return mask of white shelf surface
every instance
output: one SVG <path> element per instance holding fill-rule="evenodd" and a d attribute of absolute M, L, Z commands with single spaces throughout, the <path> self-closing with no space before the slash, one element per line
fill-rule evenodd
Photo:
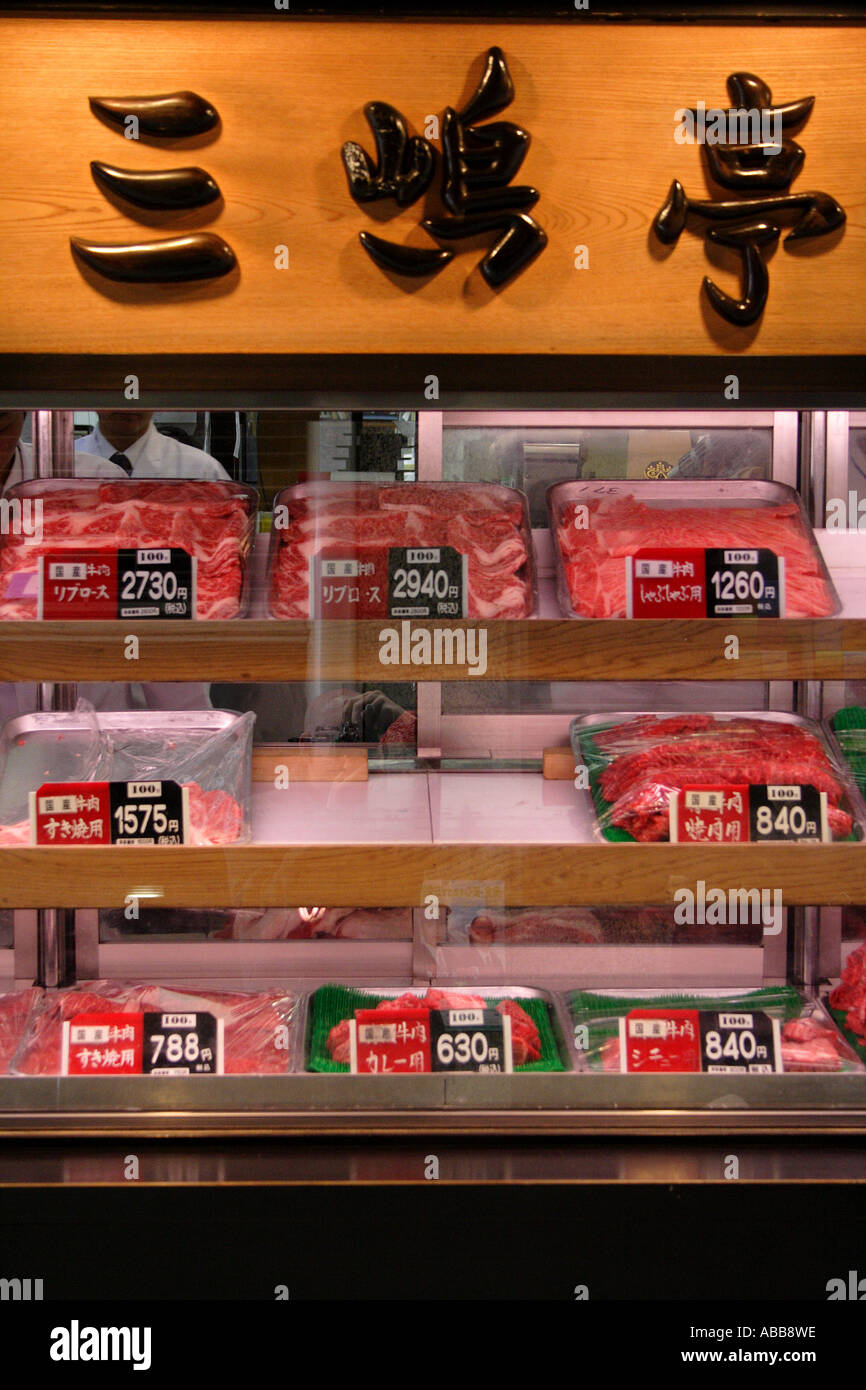
<path fill-rule="evenodd" d="M 281 790 L 258 783 L 253 785 L 252 810 L 253 841 L 257 843 L 372 844 L 402 842 L 407 844 L 431 844 L 431 830 L 427 773 L 374 774 L 367 782 L 298 783 Z"/>
<path fill-rule="evenodd" d="M 546 781 L 539 772 L 492 772 L 374 773 L 367 782 L 298 784 L 282 790 L 254 783 L 252 802 L 253 843 L 262 844 L 373 844 L 398 842 L 407 844 L 472 843 L 564 844 L 593 842 L 591 805 L 587 793 L 575 790 L 570 782 Z"/>

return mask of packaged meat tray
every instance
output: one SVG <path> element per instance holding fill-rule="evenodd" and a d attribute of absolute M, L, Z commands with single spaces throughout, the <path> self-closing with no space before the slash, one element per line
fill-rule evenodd
<path fill-rule="evenodd" d="M 0 993 L 0 1075 L 8 1074 L 12 1060 L 22 1041 L 34 1010 L 40 1005 L 44 992 L 39 986 Z"/>
<path fill-rule="evenodd" d="M 831 1015 L 861 1059 L 866 1060 L 866 942 L 850 953 L 844 966 L 839 984 L 829 992 L 827 1002 Z"/>
<path fill-rule="evenodd" d="M 568 992 L 567 1001 L 574 1032 L 576 1070 L 584 1072 L 621 1072 L 621 1044 L 620 1021 L 634 1010 L 695 1010 L 699 1012 L 761 1012 L 779 1021 L 781 1070 L 787 1073 L 812 1072 L 863 1072 L 863 1065 L 817 999 L 805 997 L 790 985 L 742 991 L 667 993 L 655 990 L 637 990 L 627 994 L 577 990 Z M 687 1070 L 674 1064 L 665 1070 Z"/>
<path fill-rule="evenodd" d="M 552 997 L 544 992 L 521 987 L 466 989 L 413 987 L 405 990 L 330 984 L 320 988 L 310 997 L 305 1030 L 307 1069 L 316 1072 L 349 1073 L 349 1021 L 359 1009 L 381 1010 L 384 1016 L 395 1007 L 437 1009 L 462 1008 L 487 1008 L 509 1013 L 512 1019 L 512 1043 L 514 1055 L 514 1072 L 567 1070 L 567 1050 Z"/>
<path fill-rule="evenodd" d="M 417 617 L 526 618 L 533 614 L 536 601 L 533 551 L 527 500 L 523 493 L 500 484 L 443 482 L 387 484 L 317 481 L 283 489 L 275 498 L 269 557 L 269 609 L 271 616 L 284 619 Z M 436 560 L 418 558 L 431 551 Z"/>
<path fill-rule="evenodd" d="M 576 762 L 586 766 L 596 817 L 596 836 L 614 842 L 670 840 L 670 794 L 681 789 L 739 785 L 812 786 L 826 794 L 829 839 L 862 839 L 866 808 L 829 735 L 819 724 L 795 715 L 772 712 L 712 712 L 693 714 L 658 711 L 650 713 L 617 713 L 578 717 L 569 728 Z M 725 831 L 726 842 L 748 839 L 748 825 L 736 833 Z"/>
<path fill-rule="evenodd" d="M 841 611 L 841 603 L 811 528 L 803 503 L 796 490 L 781 483 L 752 480 L 720 481 L 585 481 L 555 483 L 548 491 L 549 521 L 554 543 L 558 598 L 562 613 L 570 617 L 607 619 L 631 617 L 628 586 L 629 563 L 639 551 L 726 549 L 771 551 L 784 561 L 784 605 L 778 617 L 828 617 Z M 681 616 L 707 616 L 705 603 L 700 613 L 684 606 Z M 667 607 L 661 616 L 680 616 L 677 610 Z"/>
<path fill-rule="evenodd" d="M 832 716 L 830 727 L 834 736 L 862 794 L 866 795 L 866 709 L 859 706 L 851 706 L 838 711 Z"/>
<path fill-rule="evenodd" d="M 293 1030 L 298 999 L 288 990 L 256 991 L 199 989 L 98 980 L 60 991 L 40 991 L 9 1067 L 10 1074 L 26 1076 L 57 1076 L 62 1074 L 62 1024 L 81 1016 L 115 1013 L 173 1012 L 185 1014 L 208 1013 L 223 1021 L 223 1069 L 225 1074 L 285 1074 L 292 1068 Z M 102 1070 L 98 1074 L 111 1075 L 110 1071 Z"/>
<path fill-rule="evenodd" d="M 82 700 L 75 712 L 38 713 L 9 720 L 0 733 L 0 846 L 30 843 L 30 793 L 49 782 L 135 781 L 140 782 L 173 780 L 188 790 L 191 845 L 225 845 L 250 839 L 250 813 L 253 713 L 241 715 L 221 710 L 96 712 Z"/>
<path fill-rule="evenodd" d="M 72 478 L 31 480 L 10 488 L 5 498 L 10 504 L 40 501 L 42 506 L 41 535 L 11 534 L 0 536 L 0 619 L 35 619 L 38 615 L 38 572 L 40 556 L 58 551 L 175 548 L 184 550 L 196 560 L 196 619 L 229 619 L 245 615 L 249 602 L 250 554 L 256 531 L 257 495 L 254 487 L 231 482 L 169 479 L 155 480 Z"/>

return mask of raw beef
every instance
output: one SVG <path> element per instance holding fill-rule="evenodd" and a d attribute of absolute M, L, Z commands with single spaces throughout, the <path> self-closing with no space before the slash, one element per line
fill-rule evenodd
<path fill-rule="evenodd" d="M 840 984 L 833 989 L 829 996 L 830 1007 L 840 1010 L 846 1010 L 845 1027 L 855 1034 L 861 1043 L 866 1043 L 866 945 L 861 945 L 849 955 L 842 973 Z"/>
<path fill-rule="evenodd" d="M 37 987 L 0 994 L 0 1075 L 6 1075 L 9 1070 L 9 1065 L 21 1041 L 32 1012 L 42 999 L 43 991 Z"/>
<path fill-rule="evenodd" d="M 583 618 L 624 618 L 627 611 L 625 558 L 642 549 L 659 547 L 694 548 L 716 547 L 765 548 L 785 558 L 785 614 L 789 617 L 818 617 L 832 614 L 835 606 L 795 502 L 759 507 L 655 506 L 621 494 L 615 497 L 564 503 L 557 516 L 556 539 L 572 612 Z M 586 507 L 589 515 L 585 518 L 578 508 Z"/>
<path fill-rule="evenodd" d="M 494 484 L 408 484 L 384 486 L 333 483 L 292 488 L 288 501 L 289 525 L 274 531 L 275 551 L 271 575 L 270 612 L 277 618 L 308 618 L 310 614 L 310 558 L 354 560 L 375 567 L 380 591 L 386 590 L 388 553 L 390 547 L 451 547 L 468 557 L 468 618 L 522 618 L 533 612 L 531 539 L 520 494 Z M 387 591 L 375 599 L 358 600 L 358 617 L 387 616 Z"/>
<path fill-rule="evenodd" d="M 294 997 L 287 992 L 258 993 L 186 990 L 149 985 L 119 984 L 97 980 L 88 987 L 46 994 L 32 1016 L 30 1026 L 13 1065 L 13 1072 L 25 1075 L 60 1075 L 62 1064 L 62 1023 L 81 1015 L 111 1012 L 208 1012 L 224 1020 L 224 1070 L 226 1074 L 272 1073 L 281 1074 L 288 1070 L 289 1057 L 287 1028 L 293 1013 Z"/>
<path fill-rule="evenodd" d="M 392 999 L 385 999 L 376 1006 L 376 1010 L 384 1013 L 401 1011 L 405 1009 L 483 1009 L 491 1007 L 491 1003 L 480 996 L 455 991 L 430 988 L 424 997 L 408 992 Z M 516 1067 L 541 1058 L 540 1037 L 535 1023 L 515 1000 L 503 1000 L 496 1007 L 497 1012 L 510 1015 L 512 1022 L 512 1044 L 513 1062 Z M 348 1019 L 344 1019 L 330 1030 L 326 1043 L 334 1062 L 350 1065 L 350 1024 Z"/>
<path fill-rule="evenodd" d="M 844 1041 L 835 1029 L 817 1022 L 813 1019 L 790 1020 L 781 1027 L 780 1052 L 783 1072 L 830 1072 L 843 1070 L 843 1048 L 847 1054 Z M 605 1041 L 600 1048 L 600 1058 L 603 1070 L 619 1072 L 621 1054 L 619 1037 L 612 1037 Z"/>
<path fill-rule="evenodd" d="M 224 845 L 236 841 L 241 835 L 243 820 L 242 808 L 230 794 L 220 790 L 205 791 L 196 783 L 185 784 L 189 793 L 189 810 L 190 844 L 200 846 Z M 9 825 L 0 825 L 0 846 L 30 845 L 30 824 L 29 819 Z"/>
<path fill-rule="evenodd" d="M 43 532 L 41 541 L 24 535 L 0 537 L 0 619 L 31 619 L 37 616 L 37 596 L 6 598 L 12 582 L 16 592 L 29 576 L 35 576 L 40 555 L 61 549 L 181 548 L 197 558 L 196 617 L 200 619 L 229 619 L 239 613 L 244 575 L 254 531 L 254 515 L 248 492 L 234 484 L 221 482 L 159 480 L 102 482 L 83 478 L 64 487 L 46 489 L 43 495 Z"/>
<path fill-rule="evenodd" d="M 642 842 L 669 838 L 669 792 L 683 787 L 734 784 L 810 784 L 827 793 L 829 827 L 834 837 L 843 838 L 851 833 L 853 820 L 841 803 L 846 793 L 838 774 L 819 739 L 802 726 L 742 716 L 720 719 L 712 715 L 669 717 L 645 716 L 593 735 L 593 741 L 610 759 L 597 778 L 606 805 L 602 823 L 618 826 Z"/>

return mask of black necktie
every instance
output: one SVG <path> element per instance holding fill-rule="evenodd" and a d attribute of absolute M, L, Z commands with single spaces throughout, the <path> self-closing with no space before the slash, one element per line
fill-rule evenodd
<path fill-rule="evenodd" d="M 125 454 L 118 451 L 111 455 L 110 461 L 118 465 L 129 475 L 131 475 L 133 466 L 131 462 Z"/>

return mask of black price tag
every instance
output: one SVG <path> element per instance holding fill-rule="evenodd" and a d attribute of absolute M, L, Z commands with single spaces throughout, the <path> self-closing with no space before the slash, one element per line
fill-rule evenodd
<path fill-rule="evenodd" d="M 388 562 L 388 612 L 391 617 L 428 619 L 441 618 L 460 618 L 465 616 L 467 589 L 467 557 L 450 546 L 433 548 L 411 547 L 390 547 Z"/>
<path fill-rule="evenodd" d="M 768 549 L 755 549 L 705 548 L 707 617 L 739 616 L 781 617 L 784 613 L 784 560 Z"/>
<path fill-rule="evenodd" d="M 809 784 L 792 786 L 786 785 L 754 784 L 749 787 L 749 821 L 750 839 L 755 842 L 778 841 L 799 841 L 824 842 L 830 839 L 827 814 L 827 795 Z"/>
<path fill-rule="evenodd" d="M 778 1022 L 765 1012 L 700 1011 L 701 1070 L 706 1073 L 743 1073 L 766 1074 L 780 1071 L 780 1039 Z"/>
<path fill-rule="evenodd" d="M 188 795 L 176 781 L 138 782 L 124 782 L 114 781 L 109 783 L 111 843 L 118 845 L 181 845 L 187 841 L 188 813 Z"/>
<path fill-rule="evenodd" d="M 120 549 L 117 554 L 118 617 L 124 619 L 159 618 L 190 619 L 195 617 L 195 560 L 182 548 Z"/>
<path fill-rule="evenodd" d="M 494 1009 L 456 1009 L 432 1010 L 430 1016 L 431 1038 L 431 1065 L 433 1071 L 491 1073 L 513 1071 L 511 1042 L 510 1019 Z"/>
<path fill-rule="evenodd" d="M 223 1070 L 223 1022 L 207 1012 L 182 1013 L 178 1012 L 144 1012 L 143 1021 L 142 1073 L 156 1076 L 221 1074 Z"/>

